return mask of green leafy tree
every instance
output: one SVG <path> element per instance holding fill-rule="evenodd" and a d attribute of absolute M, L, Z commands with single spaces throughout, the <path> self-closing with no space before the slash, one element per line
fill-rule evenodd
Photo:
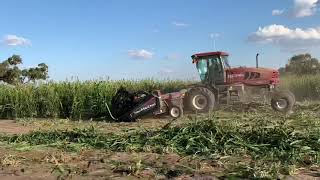
<path fill-rule="evenodd" d="M 315 74 L 320 72 L 320 65 L 319 60 L 311 56 L 311 54 L 306 53 L 308 54 L 306 54 L 302 54 L 294 56 L 291 58 L 285 68 L 286 69 L 282 69 L 282 71 L 289 72 L 293 74 L 303 75 L 304 74 Z"/>
<path fill-rule="evenodd" d="M 24 83 L 34 82 L 37 80 L 46 80 L 48 77 L 48 67 L 47 65 L 43 63 L 39 64 L 38 65 L 37 67 L 22 69 L 19 68 L 19 65 L 23 63 L 22 58 L 18 55 L 13 55 L 6 60 L 1 63 L 0 64 L 0 81 L 2 81 L 6 83 L 14 85 Z"/>

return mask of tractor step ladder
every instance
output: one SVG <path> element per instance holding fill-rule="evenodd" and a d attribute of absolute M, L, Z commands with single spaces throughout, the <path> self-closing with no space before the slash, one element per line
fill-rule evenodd
<path fill-rule="evenodd" d="M 229 86 L 226 92 L 227 98 L 227 104 L 228 106 L 231 102 L 234 103 L 241 102 L 241 96 L 243 96 L 245 91 L 244 90 L 244 85 L 242 84 L 237 84 Z"/>

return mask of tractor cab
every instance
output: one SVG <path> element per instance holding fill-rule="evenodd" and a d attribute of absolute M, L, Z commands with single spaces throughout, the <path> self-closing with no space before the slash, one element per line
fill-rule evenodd
<path fill-rule="evenodd" d="M 200 76 L 201 81 L 206 84 L 212 84 L 217 85 L 224 84 L 226 81 L 225 76 L 226 78 L 226 69 L 230 69 L 230 64 L 229 66 L 228 58 L 229 54 L 224 52 L 209 52 L 207 53 L 201 53 L 192 55 L 193 63 L 195 63 Z"/>

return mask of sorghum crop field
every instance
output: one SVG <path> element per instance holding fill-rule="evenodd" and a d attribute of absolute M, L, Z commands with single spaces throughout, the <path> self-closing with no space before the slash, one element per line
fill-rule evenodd
<path fill-rule="evenodd" d="M 0 153 L 0 177 L 4 177 L 56 179 L 104 179 L 108 177 L 112 179 L 177 179 L 210 178 L 230 179 L 235 178 L 253 178 L 276 179 L 295 178 L 302 179 L 318 177 L 320 172 L 319 164 L 320 146 L 320 105 L 316 102 L 319 98 L 320 77 L 305 76 L 292 78 L 284 77 L 282 87 L 293 91 L 300 102 L 295 107 L 293 114 L 287 115 L 273 112 L 269 106 L 258 103 L 232 106 L 222 106 L 216 111 L 209 114 L 186 114 L 183 118 L 173 121 L 169 118 L 146 118 L 133 123 L 120 123 L 100 120 L 108 120 L 108 115 L 104 103 L 109 103 L 117 88 L 121 86 L 134 90 L 148 90 L 161 89 L 169 92 L 186 87 L 191 82 L 175 81 L 156 81 L 152 80 L 138 81 L 97 81 L 48 83 L 35 86 L 29 85 L 14 87 L 2 85 L 0 92 L 1 112 L 1 117 L 5 119 L 15 119 L 0 121 L 1 142 Z"/>

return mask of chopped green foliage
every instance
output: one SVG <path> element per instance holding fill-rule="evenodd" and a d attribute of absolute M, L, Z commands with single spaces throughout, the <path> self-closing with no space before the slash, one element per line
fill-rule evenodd
<path fill-rule="evenodd" d="M 43 131 L 36 131 L 29 134 L 9 136 L 2 136 L 1 140 L 10 143 L 18 144 L 23 143 L 32 146 L 43 145 L 54 146 L 70 150 L 68 147 L 79 149 L 78 144 L 84 147 L 99 149 L 104 149 L 119 152 L 144 152 L 167 153 L 173 152 L 185 156 L 190 156 L 201 159 L 229 162 L 226 168 L 230 176 L 257 178 L 265 177 L 274 178 L 281 174 L 291 174 L 296 168 L 319 164 L 320 146 L 320 120 L 319 111 L 313 111 L 313 106 L 307 110 L 302 107 L 297 109 L 297 112 L 289 116 L 267 112 L 259 113 L 232 113 L 232 116 L 218 112 L 211 115 L 207 115 L 190 117 L 189 123 L 174 125 L 158 130 L 138 130 L 133 132 L 121 133 L 112 133 L 106 134 L 101 132 L 93 127 L 85 129 L 61 130 L 56 130 L 47 132 Z M 237 171 L 237 174 L 231 174 Z"/>

